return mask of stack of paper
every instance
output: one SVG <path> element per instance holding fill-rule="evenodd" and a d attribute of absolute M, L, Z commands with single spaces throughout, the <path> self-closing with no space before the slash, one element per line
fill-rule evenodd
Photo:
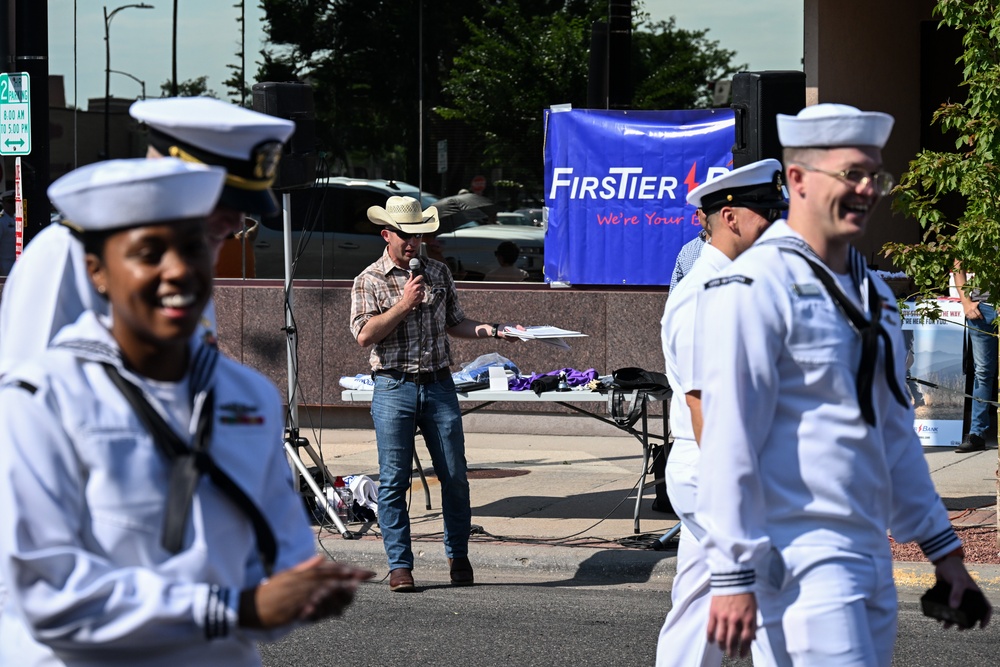
<path fill-rule="evenodd" d="M 564 349 L 571 349 L 563 338 L 580 337 L 586 337 L 588 334 L 547 325 L 541 325 L 539 326 L 529 326 L 522 330 L 511 326 L 505 327 L 503 332 L 506 337 L 515 337 L 525 340 L 535 340 Z"/>

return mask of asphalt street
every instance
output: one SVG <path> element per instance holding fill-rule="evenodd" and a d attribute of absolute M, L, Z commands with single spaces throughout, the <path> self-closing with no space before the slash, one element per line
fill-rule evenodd
<path fill-rule="evenodd" d="M 410 594 L 390 593 L 384 581 L 364 584 L 353 607 L 343 617 L 300 629 L 279 643 L 262 647 L 265 667 L 312 666 L 316 667 L 399 666 L 510 666 L 653 665 L 659 628 L 670 603 L 668 583 L 653 579 L 642 583 L 632 576 L 582 578 L 571 573 L 550 572 L 539 576 L 525 570 L 492 570 L 478 576 L 481 583 L 471 588 L 452 588 L 443 569 L 418 572 L 418 591 Z M 901 667 L 981 666 L 995 664 L 1000 633 L 996 625 L 981 631 L 946 631 L 920 614 L 914 591 L 903 590 L 895 665 Z M 726 661 L 726 665 L 751 665 L 750 659 Z"/>
<path fill-rule="evenodd" d="M 675 516 L 650 511 L 651 488 L 646 489 L 641 505 L 641 534 L 634 532 L 633 511 L 642 451 L 635 440 L 609 428 L 599 435 L 540 436 L 511 433 L 466 433 L 475 523 L 484 528 L 469 544 L 478 584 L 470 589 L 449 586 L 441 539 L 440 496 L 434 476 L 428 477 L 432 507 L 426 509 L 421 484 L 415 476 L 410 509 L 414 535 L 416 594 L 392 594 L 384 580 L 365 584 L 344 617 L 300 629 L 279 643 L 262 647 L 266 667 L 302 666 L 488 665 L 653 665 L 659 629 L 669 608 L 669 592 L 675 569 L 675 551 L 641 548 L 677 522 Z M 933 568 L 925 563 L 896 563 L 895 576 L 900 598 L 899 630 L 894 665 L 918 667 L 994 665 L 1000 641 L 1000 619 L 984 631 L 946 631 L 919 613 L 919 595 L 933 584 Z M 942 449 L 925 451 L 930 473 L 947 507 L 960 517 L 973 510 L 976 520 L 991 526 L 996 514 L 985 517 L 995 503 L 997 450 L 962 456 Z M 335 474 L 366 474 L 376 479 L 378 468 L 372 431 L 329 429 L 312 436 Z M 331 555 L 387 574 L 382 541 L 373 533 L 352 540 L 321 530 L 319 544 Z M 1000 566 L 975 564 L 969 566 L 993 603 L 1000 601 Z M 725 664 L 750 665 L 749 659 Z"/>

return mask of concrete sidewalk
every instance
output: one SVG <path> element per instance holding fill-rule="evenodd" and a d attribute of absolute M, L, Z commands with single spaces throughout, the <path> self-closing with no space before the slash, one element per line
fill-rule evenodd
<path fill-rule="evenodd" d="M 466 433 L 474 525 L 482 527 L 473 537 L 470 552 L 479 576 L 507 568 L 559 573 L 566 577 L 589 578 L 613 575 L 627 580 L 671 582 L 674 573 L 676 541 L 666 550 L 650 549 L 657 538 L 678 522 L 676 516 L 651 511 L 653 488 L 647 488 L 641 506 L 640 533 L 634 533 L 632 515 L 642 462 L 642 447 L 637 439 L 594 421 L 594 436 L 568 436 L 477 433 Z M 924 449 L 933 479 L 957 527 L 968 525 L 995 525 L 997 450 L 961 455 L 948 448 Z M 334 475 L 365 474 L 377 480 L 378 468 L 374 430 L 327 429 L 300 433 L 319 450 Z M 410 506 L 416 569 L 446 567 L 441 538 L 440 494 L 425 447 L 418 440 L 418 453 L 428 477 L 432 508 L 428 511 L 419 478 L 415 475 Z M 381 540 L 373 532 L 352 541 L 324 529 L 320 541 L 335 557 L 363 564 L 384 574 L 386 566 Z M 896 568 L 899 585 L 925 589 L 934 583 L 932 569 L 927 563 L 899 563 Z M 987 588 L 1000 592 L 1000 565 L 975 565 L 978 577 Z"/>

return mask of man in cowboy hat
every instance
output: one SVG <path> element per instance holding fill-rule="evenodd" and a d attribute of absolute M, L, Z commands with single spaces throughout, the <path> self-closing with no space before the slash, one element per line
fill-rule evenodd
<path fill-rule="evenodd" d="M 419 260 L 418 253 L 423 234 L 435 233 L 439 224 L 436 207 L 423 210 L 415 198 L 390 196 L 385 207 L 373 206 L 366 212 L 370 221 L 383 227 L 381 234 L 387 245 L 382 257 L 365 269 L 353 282 L 350 327 L 360 346 L 372 346 L 370 361 L 375 382 L 371 411 L 376 432 L 379 461 L 378 515 L 390 571 L 390 591 L 414 591 L 407 495 L 410 486 L 415 430 L 421 428 L 442 492 L 445 553 L 449 560 L 451 581 L 455 585 L 472 585 L 475 577 L 467 554 L 471 523 L 471 510 L 461 415 L 450 370 L 449 335 L 464 338 L 505 338 L 505 326 L 467 319 L 460 305 L 454 282 L 446 265 L 436 260 Z"/>
<path fill-rule="evenodd" d="M 787 220 L 775 222 L 755 244 L 704 286 L 697 305 L 696 328 L 712 334 L 712 347 L 694 361 L 700 379 L 703 420 L 696 514 L 706 533 L 701 542 L 711 576 L 712 595 L 707 630 L 709 639 L 731 654 L 744 654 L 756 634 L 778 665 L 890 665 L 896 634 L 897 602 L 887 530 L 897 542 L 917 542 L 934 566 L 937 580 L 951 587 L 947 605 L 957 610 L 965 597 L 983 605 L 967 618 L 986 626 L 990 609 L 963 564 L 962 545 L 936 492 L 913 425 L 914 411 L 905 393 L 905 348 L 895 296 L 851 244 L 863 234 L 873 209 L 892 189 L 892 177 L 882 169 L 882 150 L 894 125 L 891 115 L 828 102 L 807 107 L 794 116 L 778 114 L 777 123 L 790 199 Z M 718 313 L 726 313 L 727 327 L 718 327 Z"/>

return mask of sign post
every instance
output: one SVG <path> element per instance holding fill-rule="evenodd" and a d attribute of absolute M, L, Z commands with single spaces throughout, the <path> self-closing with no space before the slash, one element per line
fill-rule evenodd
<path fill-rule="evenodd" d="M 31 154 L 30 82 L 28 73 L 0 73 L 0 155 L 24 156 Z"/>
<path fill-rule="evenodd" d="M 441 175 L 441 194 L 444 195 L 446 188 L 446 176 L 448 169 L 448 143 L 446 139 L 437 141 L 437 173 Z"/>
<path fill-rule="evenodd" d="M 437 173 L 444 174 L 448 171 L 448 143 L 446 139 L 437 141 Z"/>
<path fill-rule="evenodd" d="M 22 189 L 22 172 L 21 157 L 15 158 L 15 260 L 19 259 L 22 253 L 24 244 L 24 205 Z"/>

